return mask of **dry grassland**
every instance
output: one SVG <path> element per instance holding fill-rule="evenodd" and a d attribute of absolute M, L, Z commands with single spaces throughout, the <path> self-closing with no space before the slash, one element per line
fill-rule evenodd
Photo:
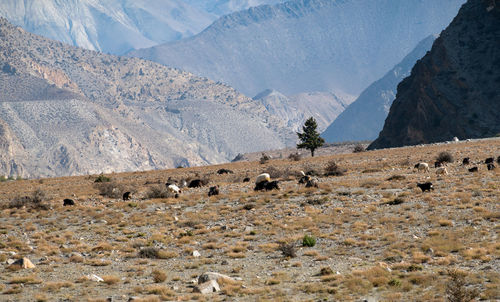
<path fill-rule="evenodd" d="M 0 182 L 1 203 L 0 220 L 0 301 L 107 301 L 128 301 L 131 296 L 146 301 L 231 301 L 235 300 L 254 301 L 360 301 L 446 301 L 452 293 L 451 275 L 458 270 L 464 282 L 455 284 L 455 290 L 477 290 L 479 300 L 500 300 L 500 168 L 489 172 L 483 162 L 485 158 L 500 155 L 500 139 L 483 140 L 317 157 L 294 161 L 287 159 L 229 164 L 213 166 L 105 175 L 112 180 L 105 191 L 114 197 L 101 196 L 92 176 Z M 236 277 L 234 282 L 221 282 L 221 292 L 205 295 L 194 293 L 192 280 L 208 270 Z M 160 194 L 168 177 L 178 180 L 185 178 L 207 178 L 211 182 L 203 188 L 185 189 L 177 199 Z M 436 175 L 434 167 L 428 172 L 418 172 L 412 168 L 416 162 L 424 161 L 433 166 L 434 160 L 440 151 L 448 151 L 456 160 L 447 166 L 449 175 Z M 253 192 L 253 180 L 260 172 L 271 172 L 273 177 L 280 180 L 281 191 Z M 306 188 L 296 182 L 300 170 L 319 173 L 319 188 Z M 8 265 L 6 260 L 27 257 L 37 266 L 32 269 L 22 269 Z M 12 202 L 23 196 L 30 196 L 38 189 L 41 203 L 29 202 L 19 208 Z M 321 176 L 332 161 L 347 172 L 342 176 Z M 462 158 L 467 156 L 479 167 L 479 173 L 471 173 L 461 165 Z M 432 181 L 435 191 L 422 193 L 416 186 L 416 182 Z M 208 198 L 207 186 L 218 184 L 222 194 Z M 119 198 L 124 191 L 132 191 L 132 198 L 126 202 Z M 315 246 L 306 246 L 305 234 L 315 238 Z M 236 173 L 219 175 L 215 172 L 221 168 L 231 169 Z M 74 199 L 76 206 L 63 206 L 63 198 Z M 102 282 L 94 281 L 92 274 L 102 278 Z M 198 251 L 202 256 L 194 257 L 192 251 Z M 241 181 L 250 176 L 250 183 Z"/>

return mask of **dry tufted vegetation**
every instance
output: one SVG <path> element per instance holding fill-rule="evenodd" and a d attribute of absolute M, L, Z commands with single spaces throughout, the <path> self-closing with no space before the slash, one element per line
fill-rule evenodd
<path fill-rule="evenodd" d="M 200 300 L 289 301 L 319 300 L 358 301 L 362 299 L 382 301 L 462 301 L 460 296 L 493 301 L 500 299 L 500 168 L 489 172 L 483 162 L 485 158 L 500 155 L 500 139 L 482 140 L 305 158 L 270 159 L 263 164 L 256 162 L 236 163 L 213 166 L 105 175 L 122 191 L 133 192 L 131 199 L 124 201 L 112 194 L 102 194 L 94 183 L 97 176 L 88 176 L 0 182 L 1 201 L 0 206 L 0 300 L 23 301 L 34 299 L 38 301 L 76 300 L 81 301 L 125 301 L 136 296 L 138 301 Z M 193 280 L 208 270 L 235 277 L 236 281 L 220 280 L 221 292 L 205 295 L 193 292 Z M 170 179 L 178 182 L 184 179 L 207 178 L 210 184 L 200 188 L 183 188 L 179 197 L 149 194 Z M 413 170 L 414 163 L 425 161 L 431 164 L 440 152 L 448 152 L 455 160 L 447 165 L 449 175 L 436 175 L 434 167 L 429 173 Z M 280 180 L 280 191 L 253 192 L 255 175 L 268 171 Z M 301 170 L 318 174 L 319 188 L 307 188 L 297 183 Z M 23 257 L 29 258 L 37 267 L 25 270 L 9 262 Z M 469 157 L 480 173 L 470 173 L 461 163 L 462 157 Z M 415 183 L 428 181 L 434 184 L 434 191 L 422 193 Z M 208 197 L 208 186 L 219 185 L 220 195 Z M 75 206 L 63 206 L 63 198 L 73 198 Z M 235 174 L 216 174 L 219 168 L 231 169 Z M 305 235 L 313 237 L 316 244 L 304 244 Z M 251 182 L 241 181 L 250 176 Z"/>

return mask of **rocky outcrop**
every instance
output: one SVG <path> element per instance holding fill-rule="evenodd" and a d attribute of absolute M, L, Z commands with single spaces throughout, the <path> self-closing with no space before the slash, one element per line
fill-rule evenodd
<path fill-rule="evenodd" d="M 226 83 L 249 96 L 255 95 L 268 88 L 274 89 L 286 95 L 317 91 L 344 92 L 355 96 L 402 60 L 421 40 L 444 29 L 456 14 L 460 6 L 466 0 L 415 0 L 401 1 L 387 0 L 351 0 L 343 1 L 321 0 L 292 0 L 276 5 L 264 5 L 221 17 L 206 29 L 193 37 L 131 52 L 130 55 L 148 59 Z"/>
<path fill-rule="evenodd" d="M 321 136 L 328 142 L 374 140 L 382 129 L 392 103 L 396 95 L 396 91 L 398 83 L 410 74 L 412 68 L 417 60 L 423 57 L 431 47 L 436 36 L 432 35 L 422 41 L 397 65 L 384 75 L 384 77 L 376 81 L 361 93 L 359 97 L 342 112 L 326 129 Z"/>
<path fill-rule="evenodd" d="M 398 85 L 397 94 L 379 137 L 368 147 L 372 149 L 394 147 L 452 140 L 454 136 L 460 139 L 489 137 L 500 134 L 500 49 L 499 45 L 500 29 L 500 6 L 497 2 L 488 0 L 469 0 L 460 10 L 457 16 L 434 43 L 430 52 L 417 62 L 409 76 Z"/>
<path fill-rule="evenodd" d="M 0 175 L 31 177 L 57 176 L 107 172 L 160 169 L 171 167 L 210 164 L 228 161 L 239 153 L 279 148 L 295 143 L 295 135 L 276 117 L 270 115 L 262 104 L 244 96 L 225 84 L 219 83 L 155 63 L 135 58 L 116 57 L 70 46 L 28 33 L 0 18 L 0 132 L 0 146 L 3 152 L 0 158 Z"/>

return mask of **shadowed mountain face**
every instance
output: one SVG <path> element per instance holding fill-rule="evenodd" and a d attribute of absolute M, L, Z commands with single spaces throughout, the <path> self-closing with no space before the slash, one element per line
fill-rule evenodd
<path fill-rule="evenodd" d="M 422 41 L 397 65 L 392 69 L 382 78 L 376 81 L 361 93 L 359 97 L 342 112 L 328 127 L 321 135 L 328 142 L 374 140 L 382 129 L 390 107 L 395 97 L 398 83 L 410 74 L 412 68 L 417 60 L 423 57 L 431 47 L 436 36 L 431 35 Z"/>
<path fill-rule="evenodd" d="M 485 0 L 469 0 L 461 9 L 453 21 L 433 44 L 431 51 L 415 64 L 410 75 L 398 85 L 397 94 L 379 137 L 368 147 L 372 149 L 393 147 L 450 140 L 455 136 L 460 139 L 489 137 L 500 133 L 500 7 L 497 2 Z"/>
<path fill-rule="evenodd" d="M 151 60 L 227 83 L 247 95 L 254 95 L 270 87 L 286 95 L 291 95 L 304 92 L 327 91 L 357 95 L 371 83 L 380 78 L 406 56 L 418 42 L 431 34 L 438 33 L 448 25 L 464 0 L 412 0 L 404 1 L 382 0 L 347 0 L 343 1 L 321 0 L 294 0 L 272 6 L 264 5 L 222 17 L 196 36 L 182 40 L 132 52 L 130 55 Z"/>
<path fill-rule="evenodd" d="M 28 177 L 72 175 L 116 171 L 147 170 L 179 166 L 199 165 L 229 161 L 238 153 L 280 148 L 294 143 L 295 135 L 285 127 L 283 122 L 269 114 L 263 105 L 244 96 L 230 87 L 155 63 L 134 58 L 117 57 L 73 47 L 28 33 L 0 17 L 0 174 Z"/>

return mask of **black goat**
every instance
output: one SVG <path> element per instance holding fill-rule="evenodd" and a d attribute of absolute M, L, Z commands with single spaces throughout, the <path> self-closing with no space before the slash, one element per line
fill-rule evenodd
<path fill-rule="evenodd" d="M 431 182 L 427 182 L 425 183 L 417 183 L 417 187 L 419 187 L 422 191 L 422 192 L 434 190 L 433 184 Z"/>

